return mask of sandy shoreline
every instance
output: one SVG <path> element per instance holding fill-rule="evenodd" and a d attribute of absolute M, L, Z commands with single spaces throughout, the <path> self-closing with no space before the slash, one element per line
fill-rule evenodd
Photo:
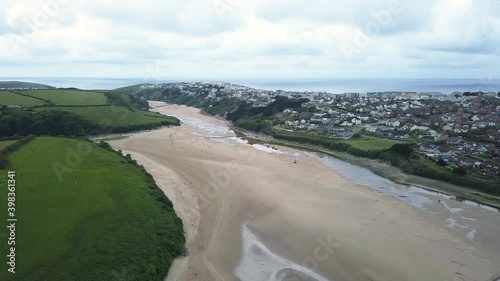
<path fill-rule="evenodd" d="M 464 210 L 473 215 L 483 224 L 477 226 L 478 238 L 473 241 L 444 225 L 440 209 L 424 212 L 395 199 L 360 186 L 328 168 L 314 156 L 289 148 L 281 148 L 283 154 L 263 152 L 238 141 L 228 129 L 224 121 L 202 115 L 196 109 L 153 102 L 154 110 L 180 116 L 184 126 L 134 134 L 128 138 L 110 142 L 114 148 L 129 153 L 151 173 L 161 188 L 173 202 L 176 212 L 183 221 L 187 235 L 188 256 L 175 262 L 166 280 L 235 280 L 235 269 L 245 280 L 278 280 L 273 276 L 261 276 L 251 271 L 275 272 L 269 268 L 242 269 L 241 258 L 245 252 L 243 230 L 248 228 L 267 249 L 288 262 L 304 265 L 327 280 L 350 281 L 457 280 L 457 273 L 475 280 L 488 280 L 498 269 L 500 257 L 499 215 L 471 208 Z M 299 159 L 297 164 L 292 163 L 294 159 Z"/>

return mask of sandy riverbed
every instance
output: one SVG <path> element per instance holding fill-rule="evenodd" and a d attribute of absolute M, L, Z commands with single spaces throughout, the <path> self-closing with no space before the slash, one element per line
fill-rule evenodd
<path fill-rule="evenodd" d="M 498 213 L 477 211 L 476 219 L 489 226 L 484 229 L 477 229 L 478 235 L 484 233 L 488 239 L 470 239 L 444 224 L 438 210 L 426 211 L 411 206 L 402 201 L 359 185 L 329 168 L 314 155 L 287 148 L 280 148 L 280 152 L 260 147 L 255 148 L 238 140 L 223 121 L 200 114 L 198 109 L 152 102 L 155 111 L 178 116 L 183 121 L 183 126 L 133 134 L 129 138 L 110 142 L 113 147 L 129 153 L 153 175 L 158 184 L 173 202 L 176 211 L 183 221 L 187 235 L 189 256 L 175 261 L 167 280 L 274 280 L 387 281 L 420 280 L 424 281 L 487 280 L 497 271 L 500 259 L 500 217 Z"/>

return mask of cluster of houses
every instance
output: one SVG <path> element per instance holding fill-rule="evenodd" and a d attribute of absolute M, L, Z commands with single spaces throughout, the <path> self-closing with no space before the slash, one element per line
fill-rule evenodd
<path fill-rule="evenodd" d="M 485 172 L 497 174 L 500 173 L 500 161 L 496 160 L 500 155 L 500 150 L 493 144 L 469 141 L 465 141 L 461 138 L 456 137 L 450 138 L 446 141 L 446 146 L 432 143 L 424 143 L 420 145 L 420 152 L 429 158 L 436 160 L 441 159 L 448 163 L 452 163 L 456 165 L 484 171 Z"/>
<path fill-rule="evenodd" d="M 245 101 L 256 107 L 265 106 L 274 101 L 277 95 L 298 98 L 306 98 L 310 101 L 297 108 L 288 108 L 283 111 L 283 128 L 289 130 L 300 130 L 315 131 L 337 137 L 347 138 L 358 132 L 382 138 L 405 140 L 412 138 L 422 143 L 421 152 L 432 158 L 441 158 L 447 162 L 495 173 L 500 165 L 498 150 L 495 145 L 500 145 L 500 104 L 499 93 L 492 92 L 484 93 L 455 93 L 449 95 L 433 92 L 382 92 L 333 94 L 325 92 L 270 91 L 221 82 L 212 83 L 194 82 L 192 83 L 172 83 L 160 85 L 163 87 L 174 87 L 184 93 L 193 95 L 203 93 L 204 98 L 218 100 L 229 97 Z M 467 134 L 472 132 L 479 138 L 484 139 L 482 143 L 467 139 Z"/>

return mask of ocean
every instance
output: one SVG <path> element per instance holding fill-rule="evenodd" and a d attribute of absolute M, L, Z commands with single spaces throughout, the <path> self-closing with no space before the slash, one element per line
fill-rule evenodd
<path fill-rule="evenodd" d="M 22 81 L 46 84 L 57 87 L 74 87 L 82 89 L 115 89 L 121 87 L 148 82 L 175 82 L 214 81 L 224 81 L 256 88 L 270 90 L 305 91 L 315 91 L 335 93 L 354 92 L 364 93 L 369 92 L 397 91 L 416 92 L 440 92 L 444 94 L 450 94 L 456 91 L 462 92 L 469 91 L 489 91 L 500 92 L 500 79 L 490 79 L 486 78 L 470 79 L 374 79 L 370 78 L 366 79 L 219 79 L 205 79 L 201 80 L 193 79 L 181 79 L 156 81 L 148 81 L 138 78 L 51 78 L 29 77 L 0 77 L 0 81 Z"/>

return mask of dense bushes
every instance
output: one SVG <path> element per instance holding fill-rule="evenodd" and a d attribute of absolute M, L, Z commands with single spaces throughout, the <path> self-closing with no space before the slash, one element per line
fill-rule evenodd
<path fill-rule="evenodd" d="M 4 153 L 0 152 L 0 170 L 3 169 L 7 168 L 9 163 L 8 160 L 7 156 Z"/>
<path fill-rule="evenodd" d="M 108 104 L 124 107 L 129 109 L 133 111 L 137 108 L 142 109 L 148 109 L 149 105 L 147 101 L 138 97 L 132 95 L 124 94 L 124 93 L 109 91 L 111 92 L 106 92 L 105 94 L 108 100 Z"/>
<path fill-rule="evenodd" d="M 411 156 L 412 156 L 414 152 L 412 146 L 411 148 L 411 144 L 394 144 L 390 149 L 390 151 L 398 155 L 407 160 L 409 160 Z"/>
<path fill-rule="evenodd" d="M 22 146 L 28 143 L 34 139 L 36 137 L 33 135 L 29 135 L 24 137 L 23 137 L 20 139 L 15 143 L 8 146 L 2 150 L 3 153 L 8 154 L 9 154 L 17 150 Z"/>
<path fill-rule="evenodd" d="M 86 130 L 90 130 L 92 127 L 89 122 L 72 113 L 62 111 L 48 110 L 36 113 L 25 111 L 18 109 L 7 109 L 2 112 L 2 116 L 0 118 L 0 135 L 4 136 L 23 135 L 27 135 L 31 134 L 38 135 L 42 135 L 42 134 L 55 136 L 60 135 L 83 135 Z"/>

